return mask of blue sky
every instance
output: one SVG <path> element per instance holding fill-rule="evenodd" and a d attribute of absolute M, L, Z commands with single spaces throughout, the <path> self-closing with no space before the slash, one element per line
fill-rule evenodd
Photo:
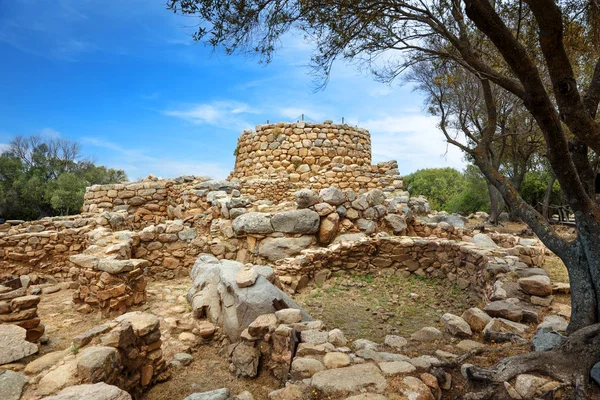
<path fill-rule="evenodd" d="M 400 172 L 406 174 L 425 167 L 453 166 L 460 169 L 465 165 L 460 152 L 452 147 L 448 151 L 434 119 L 422 111 L 422 98 L 409 87 L 397 84 L 390 86 L 375 82 L 367 75 L 358 73 L 354 66 L 341 63 L 334 66 L 332 78 L 325 90 L 314 93 L 314 85 L 306 67 L 310 59 L 311 47 L 298 36 L 288 35 L 273 62 L 266 66 L 258 64 L 258 59 L 241 56 L 225 56 L 190 39 L 197 20 L 166 11 L 165 0 L 0 0 L 0 151 L 13 136 L 35 134 L 66 137 L 80 142 L 85 156 L 110 167 L 124 169 L 132 180 L 152 174 L 166 178 L 189 174 L 225 178 L 234 165 L 233 151 L 241 131 L 267 121 L 295 121 L 302 113 L 318 122 L 329 119 L 339 122 L 343 116 L 347 122 L 369 129 L 372 136 L 373 162 L 398 159 Z"/>

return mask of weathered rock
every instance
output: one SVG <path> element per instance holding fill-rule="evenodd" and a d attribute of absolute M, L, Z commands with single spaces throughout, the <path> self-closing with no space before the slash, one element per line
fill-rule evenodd
<path fill-rule="evenodd" d="M 274 331 L 277 325 L 277 316 L 273 313 L 266 314 L 260 315 L 248 326 L 248 333 L 253 337 L 257 338 L 261 337 L 267 333 Z"/>
<path fill-rule="evenodd" d="M 349 355 L 344 353 L 338 352 L 330 352 L 325 354 L 323 361 L 324 366 L 328 369 L 336 368 L 340 368 L 348 366 L 352 363 Z"/>
<path fill-rule="evenodd" d="M 378 392 L 385 390 L 387 383 L 378 368 L 374 364 L 367 363 L 363 364 L 353 365 L 348 367 L 325 370 L 317 373 L 313 375 L 311 385 L 325 394 L 331 394 L 339 392 L 351 393 L 366 390 Z"/>
<path fill-rule="evenodd" d="M 548 379 L 538 377 L 533 375 L 526 374 L 522 374 L 517 376 L 514 387 L 519 394 L 525 399 L 529 399 L 533 398 L 538 388 L 542 386 L 548 382 Z"/>
<path fill-rule="evenodd" d="M 492 319 L 487 313 L 478 308 L 470 308 L 465 311 L 461 316 L 469 325 L 473 331 L 478 332 L 482 331 L 485 327 Z"/>
<path fill-rule="evenodd" d="M 5 400 L 19 400 L 21 396 L 24 386 L 28 383 L 28 379 L 23 374 L 9 370 L 0 371 L 0 399 Z"/>
<path fill-rule="evenodd" d="M 253 212 L 249 212 L 239 216 L 233 220 L 232 225 L 234 231 L 237 235 L 250 234 L 268 234 L 274 232 L 271 222 L 271 215 L 267 213 Z"/>
<path fill-rule="evenodd" d="M 358 241 L 364 239 L 368 238 L 367 237 L 364 233 L 360 232 L 356 233 L 352 233 L 342 234 L 338 236 L 334 239 L 333 243 L 350 242 Z"/>
<path fill-rule="evenodd" d="M 562 317 L 558 315 L 547 315 L 544 319 L 542 323 L 538 325 L 537 329 L 549 328 L 550 330 L 558 332 L 565 332 L 568 326 L 568 322 Z"/>
<path fill-rule="evenodd" d="M 303 331 L 300 333 L 301 337 L 301 341 L 304 343 L 315 344 L 322 344 L 328 342 L 329 337 L 328 332 L 319 331 L 319 330 L 308 329 Z"/>
<path fill-rule="evenodd" d="M 268 237 L 261 241 L 259 245 L 259 255 L 271 261 L 275 261 L 299 254 L 303 250 L 308 248 L 315 243 L 315 236 L 301 236 L 299 237 Z"/>
<path fill-rule="evenodd" d="M 493 318 L 486 326 L 483 331 L 485 339 L 488 341 L 503 342 L 508 342 L 508 341 L 522 344 L 526 342 L 520 335 L 525 332 L 528 326 L 501 318 Z"/>
<path fill-rule="evenodd" d="M 225 388 L 221 389 L 214 390 L 208 392 L 194 393 L 184 398 L 184 400 L 231 400 L 231 395 L 229 390 Z"/>
<path fill-rule="evenodd" d="M 330 243 L 334 239 L 338 232 L 339 228 L 339 224 L 340 218 L 339 214 L 334 212 L 329 214 L 322 221 L 319 228 L 319 242 L 324 244 Z"/>
<path fill-rule="evenodd" d="M 402 382 L 403 386 L 400 391 L 411 400 L 435 400 L 435 399 L 428 386 L 419 379 L 414 377 L 409 376 L 404 378 Z"/>
<path fill-rule="evenodd" d="M 119 363 L 119 354 L 116 348 L 110 347 L 90 347 L 85 349 L 78 355 L 77 368 L 77 375 L 83 382 L 90 383 L 94 383 L 107 380 L 108 377 L 115 371 L 116 371 Z"/>
<path fill-rule="evenodd" d="M 347 344 L 347 340 L 344 335 L 344 334 L 341 330 L 336 328 L 328 332 L 328 342 L 332 343 L 334 346 L 338 347 L 342 347 L 346 345 Z"/>
<path fill-rule="evenodd" d="M 514 269 L 514 273 L 520 278 L 529 277 L 533 276 L 540 275 L 548 276 L 548 272 L 545 270 L 541 268 L 540 268 L 518 267 Z"/>
<path fill-rule="evenodd" d="M 346 198 L 344 194 L 341 190 L 334 186 L 330 186 L 330 187 L 320 190 L 319 195 L 320 199 L 323 201 L 335 206 L 337 206 L 345 202 Z"/>
<path fill-rule="evenodd" d="M 441 318 L 446 328 L 452 335 L 464 337 L 469 337 L 473 334 L 469 325 L 465 320 L 460 317 L 450 313 L 446 313 Z"/>
<path fill-rule="evenodd" d="M 65 387 L 73 385 L 77 382 L 77 364 L 76 360 L 70 360 L 52 370 L 42 377 L 38 384 L 37 392 L 44 395 L 55 393 Z"/>
<path fill-rule="evenodd" d="M 186 366 L 192 363 L 193 361 L 193 356 L 187 353 L 177 353 L 172 357 L 183 365 Z"/>
<path fill-rule="evenodd" d="M 313 320 L 297 303 L 260 274 L 254 285 L 244 288 L 239 288 L 235 281 L 235 277 L 243 265 L 235 261 L 225 260 L 220 261 L 211 255 L 203 255 L 198 258 L 191 271 L 190 275 L 193 281 L 192 287 L 188 293 L 187 300 L 191 304 L 194 315 L 199 318 L 206 315 L 213 324 L 222 327 L 224 333 L 234 342 L 238 340 L 242 332 L 260 315 L 277 312 L 273 305 L 274 300 L 283 301 L 288 307 L 300 310 L 305 321 Z"/>
<path fill-rule="evenodd" d="M 554 296 L 550 295 L 545 297 L 533 296 L 530 297 L 530 301 L 532 304 L 544 307 L 549 307 L 552 303 L 554 299 Z"/>
<path fill-rule="evenodd" d="M 120 323 L 127 322 L 131 323 L 133 329 L 137 337 L 138 336 L 144 336 L 149 333 L 154 331 L 159 328 L 160 321 L 155 315 L 139 311 L 134 311 L 122 315 L 116 318 L 115 321 Z"/>
<path fill-rule="evenodd" d="M 236 282 L 238 287 L 241 288 L 247 287 L 253 285 L 258 277 L 258 274 L 251 264 L 248 264 L 243 267 L 240 270 L 236 275 Z"/>
<path fill-rule="evenodd" d="M 416 371 L 416 367 L 410 363 L 406 361 L 394 361 L 390 362 L 383 362 L 379 363 L 379 367 L 385 376 L 393 376 L 401 374 L 407 374 Z"/>
<path fill-rule="evenodd" d="M 549 277 L 541 275 L 530 276 L 532 277 L 521 278 L 518 280 L 518 284 L 523 291 L 529 294 L 539 296 L 548 296 L 552 294 L 552 284 Z"/>
<path fill-rule="evenodd" d="M 406 219 L 404 216 L 396 214 L 389 214 L 384 217 L 384 219 L 390 226 L 391 227 L 394 234 L 400 234 L 407 229 L 407 226 Z"/>
<path fill-rule="evenodd" d="M 131 395 L 115 386 L 109 385 L 103 382 L 94 384 L 86 384 L 69 387 L 64 389 L 57 394 L 56 395 L 44 398 L 44 400 L 79 400 L 83 399 L 88 400 L 131 400 Z"/>
<path fill-rule="evenodd" d="M 387 397 L 380 394 L 372 393 L 365 393 L 357 395 L 348 397 L 344 400 L 388 400 L 388 398 Z"/>
<path fill-rule="evenodd" d="M 269 400 L 302 400 L 310 398 L 312 395 L 310 386 L 306 384 L 301 382 L 296 382 L 298 383 L 289 384 L 284 388 L 276 390 L 268 394 Z"/>
<path fill-rule="evenodd" d="M 495 302 L 488 303 L 485 308 L 485 312 L 492 317 L 504 318 L 512 321 L 519 322 L 523 320 L 523 309 L 515 304 L 510 303 L 506 301 L 493 301 Z"/>
<path fill-rule="evenodd" d="M 485 345 L 481 343 L 471 340 L 466 339 L 468 340 L 463 340 L 456 345 L 456 347 L 466 352 L 485 347 Z"/>
<path fill-rule="evenodd" d="M 500 247 L 488 236 L 482 233 L 477 233 L 479 234 L 474 235 L 471 241 L 473 243 L 479 247 L 483 249 L 496 249 Z"/>
<path fill-rule="evenodd" d="M 565 340 L 565 338 L 556 332 L 552 332 L 550 328 L 541 328 L 532 339 L 532 350 L 537 351 L 549 351 L 554 349 L 560 346 Z"/>
<path fill-rule="evenodd" d="M 0 324 L 0 365 L 14 362 L 38 352 L 38 346 L 30 342 L 26 341 L 26 330 L 18 326 L 9 324 Z"/>
<path fill-rule="evenodd" d="M 386 335 L 386 336 L 384 340 L 384 345 L 392 347 L 398 350 L 402 349 L 402 348 L 408 344 L 408 342 L 404 337 L 396 335 Z"/>
<path fill-rule="evenodd" d="M 415 332 L 411 335 L 411 339 L 424 342 L 432 342 L 440 339 L 443 337 L 442 332 L 438 329 L 434 327 L 425 327 Z"/>
<path fill-rule="evenodd" d="M 296 357 L 293 361 L 291 365 L 291 373 L 294 380 L 299 380 L 311 377 L 318 372 L 325 370 L 325 366 L 319 361 L 315 359 L 309 358 Z"/>
<path fill-rule="evenodd" d="M 600 386 L 600 362 L 597 362 L 592 368 L 590 372 L 590 376 L 595 383 Z"/>
<path fill-rule="evenodd" d="M 66 350 L 56 351 L 45 354 L 29 363 L 25 368 L 24 371 L 25 374 L 30 375 L 36 374 L 50 368 L 58 363 L 58 362 L 71 352 L 67 349 Z"/>
<path fill-rule="evenodd" d="M 320 218 L 319 214 L 312 210 L 308 209 L 301 209 L 299 210 L 295 210 L 287 211 L 275 214 L 271 219 L 271 224 L 275 232 L 279 232 L 295 234 L 313 234 L 319 231 Z"/>
<path fill-rule="evenodd" d="M 108 332 L 112 328 L 110 324 L 104 324 L 96 326 L 81 334 L 80 334 L 73 338 L 73 343 L 79 348 L 83 347 L 92 341 L 96 337 L 102 334 Z"/>
<path fill-rule="evenodd" d="M 291 324 L 303 321 L 302 320 L 302 314 L 300 310 L 291 308 L 283 309 L 275 312 L 276 319 L 278 324 Z"/>
<path fill-rule="evenodd" d="M 294 193 L 295 200 L 297 204 L 299 209 L 307 208 L 313 206 L 319 202 L 319 197 L 317 193 L 312 190 L 308 189 L 302 189 Z"/>
<path fill-rule="evenodd" d="M 260 357 L 260 351 L 256 348 L 241 341 L 235 348 L 232 354 L 232 358 L 231 360 L 234 374 L 239 378 L 253 378 L 257 376 Z"/>

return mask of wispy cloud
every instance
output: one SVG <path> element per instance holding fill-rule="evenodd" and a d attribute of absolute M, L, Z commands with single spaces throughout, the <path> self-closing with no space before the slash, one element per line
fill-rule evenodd
<path fill-rule="evenodd" d="M 61 133 L 53 128 L 45 127 L 41 129 L 40 129 L 38 133 L 40 135 L 47 138 L 57 138 L 61 137 Z"/>
<path fill-rule="evenodd" d="M 394 159 L 398 161 L 400 173 L 406 174 L 422 168 L 451 167 L 461 170 L 466 166 L 463 153 L 457 148 L 447 144 L 437 126 L 437 118 L 410 113 L 395 117 L 390 116 L 378 119 L 366 120 L 360 125 L 371 132 L 373 159 L 374 162 L 386 161 Z"/>
<path fill-rule="evenodd" d="M 1 154 L 8 150 L 10 146 L 9 145 L 9 144 L 4 143 L 0 143 L 0 154 Z"/>
<path fill-rule="evenodd" d="M 129 178 L 133 180 L 141 179 L 149 174 L 166 178 L 187 175 L 208 176 L 215 179 L 222 179 L 226 178 L 232 168 L 217 162 L 200 162 L 193 160 L 168 157 L 158 157 L 148 154 L 147 150 L 143 149 L 126 148 L 116 143 L 99 138 L 89 137 L 85 137 L 81 139 L 83 144 L 110 150 L 112 152 L 104 157 L 98 162 L 108 165 L 113 168 L 121 169 L 125 170 Z"/>
<path fill-rule="evenodd" d="M 252 125 L 243 119 L 241 115 L 248 114 L 257 114 L 261 112 L 245 103 L 236 101 L 214 101 L 210 103 L 196 104 L 179 109 L 172 109 L 163 111 L 163 115 L 179 118 L 198 125 L 209 125 L 221 127 L 236 128 L 246 128 Z"/>

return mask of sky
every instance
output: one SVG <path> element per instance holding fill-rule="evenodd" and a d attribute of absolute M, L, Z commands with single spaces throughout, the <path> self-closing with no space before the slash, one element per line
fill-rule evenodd
<path fill-rule="evenodd" d="M 260 64 L 259 59 L 245 55 L 227 56 L 191 39 L 198 21 L 193 17 L 177 15 L 165 9 L 166 0 L 0 0 L 0 152 L 14 136 L 39 134 L 45 137 L 64 137 L 81 142 L 83 155 L 99 164 L 125 170 L 132 181 L 152 174 L 163 178 L 185 175 L 199 175 L 222 179 L 228 175 L 235 161 L 233 154 L 241 131 L 269 121 L 297 121 L 302 113 L 310 121 L 320 122 L 329 119 L 341 124 L 341 119 L 371 131 L 373 163 L 396 159 L 401 174 L 406 175 L 418 169 L 449 166 L 461 169 L 466 165 L 459 150 L 447 146 L 434 118 L 427 115 L 423 107 L 423 98 L 410 87 L 397 82 L 390 85 L 379 83 L 352 65 L 340 62 L 334 66 L 331 79 L 325 89 L 315 92 L 315 83 L 306 66 L 310 62 L 311 48 L 298 34 L 289 34 L 281 41 L 281 47 L 270 64 Z"/>

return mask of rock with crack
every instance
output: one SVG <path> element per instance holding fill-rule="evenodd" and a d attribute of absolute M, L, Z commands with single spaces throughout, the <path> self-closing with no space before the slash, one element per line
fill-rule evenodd
<path fill-rule="evenodd" d="M 212 255 L 205 254 L 200 256 L 194 265 L 190 274 L 193 284 L 187 295 L 187 299 L 192 307 L 194 315 L 199 318 L 206 315 L 213 323 L 221 327 L 232 342 L 236 342 L 240 337 L 241 333 L 259 316 L 276 312 L 274 301 L 286 303 L 287 307 L 300 310 L 303 321 L 313 320 L 309 314 L 300 307 L 296 302 L 266 279 L 263 274 L 258 274 L 256 281 L 252 286 L 241 288 L 237 286 L 236 277 L 244 264 L 235 261 L 225 260 L 220 261 Z"/>
<path fill-rule="evenodd" d="M 68 387 L 64 389 L 54 396 L 46 397 L 45 400 L 79 400 L 83 399 L 90 400 L 131 400 L 131 396 L 123 390 L 115 386 L 109 385 L 103 382 L 93 384 L 87 384 Z"/>
<path fill-rule="evenodd" d="M 38 352 L 38 346 L 30 342 L 26 341 L 26 329 L 16 325 L 6 324 L 2 324 L 0 327 L 0 365 L 7 364 L 21 359 L 36 353 Z"/>

